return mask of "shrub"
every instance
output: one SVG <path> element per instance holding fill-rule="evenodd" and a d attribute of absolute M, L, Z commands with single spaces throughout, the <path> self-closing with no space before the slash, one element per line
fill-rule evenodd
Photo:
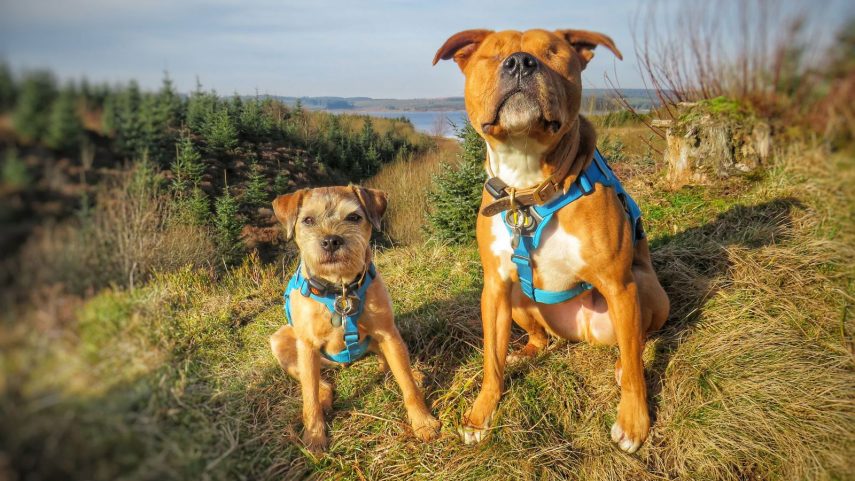
<path fill-rule="evenodd" d="M 429 206 L 428 219 L 432 235 L 439 240 L 455 243 L 460 243 L 472 240 L 475 236 L 475 224 L 482 197 L 483 185 L 486 179 L 483 164 L 486 154 L 485 143 L 468 121 L 463 127 L 457 129 L 457 135 L 461 142 L 462 151 L 455 166 L 445 162 L 433 180 L 433 187 L 428 196 Z"/>
<path fill-rule="evenodd" d="M 618 137 L 613 137 L 608 134 L 603 135 L 598 146 L 601 153 L 608 162 L 621 162 L 624 158 L 624 142 Z"/>

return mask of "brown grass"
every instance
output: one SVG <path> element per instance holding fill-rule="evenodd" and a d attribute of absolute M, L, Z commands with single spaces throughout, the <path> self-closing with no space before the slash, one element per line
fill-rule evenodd
<path fill-rule="evenodd" d="M 460 149 L 455 140 L 437 138 L 437 147 L 414 158 L 400 159 L 381 168 L 380 172 L 369 180 L 365 185 L 388 192 L 389 198 L 389 207 L 384 219 L 384 231 L 394 243 L 408 245 L 420 243 L 424 240 L 425 216 L 427 209 L 427 193 L 430 188 L 433 176 L 443 164 L 453 158 Z"/>
<path fill-rule="evenodd" d="M 210 234 L 206 228 L 182 223 L 172 198 L 157 185 L 160 181 L 154 174 L 131 168 L 105 183 L 97 193 L 90 211 L 62 224 L 49 224 L 42 226 L 22 248 L 19 258 L 20 270 L 17 283 L 26 290 L 54 283 L 62 284 L 67 292 L 80 294 L 112 284 L 131 287 L 144 283 L 154 272 L 175 270 L 185 265 L 201 266 L 212 262 L 215 252 Z"/>

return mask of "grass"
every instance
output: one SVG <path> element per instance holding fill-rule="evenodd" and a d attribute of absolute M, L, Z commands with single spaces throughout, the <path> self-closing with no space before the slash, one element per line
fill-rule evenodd
<path fill-rule="evenodd" d="M 397 244 L 416 244 L 424 241 L 424 222 L 428 200 L 427 195 L 433 175 L 438 172 L 443 162 L 452 160 L 459 149 L 456 142 L 446 139 L 436 138 L 440 146 L 417 155 L 415 158 L 399 159 L 387 165 L 376 175 L 365 183 L 366 186 L 383 190 L 388 194 L 389 204 L 384 220 L 384 232 Z"/>
<path fill-rule="evenodd" d="M 337 387 L 333 414 L 327 419 L 332 441 L 329 453 L 315 458 L 300 448 L 300 387 L 277 366 L 266 340 L 283 322 L 281 294 L 291 266 L 264 264 L 254 256 L 227 273 L 189 267 L 162 274 L 134 290 L 112 288 L 69 308 L 56 298 L 21 312 L 8 312 L 0 332 L 0 422 L 0 468 L 34 479 L 518 479 L 640 480 L 855 479 L 855 372 L 851 305 L 855 298 L 853 152 L 829 154 L 816 147 L 778 153 L 776 164 L 761 178 L 736 180 L 730 185 L 665 191 L 658 167 L 639 150 L 631 151 L 616 167 L 645 212 L 656 268 L 672 300 L 673 314 L 663 331 L 654 335 L 643 352 L 654 420 L 652 435 L 635 456 L 615 449 L 608 437 L 619 395 L 612 371 L 617 349 L 556 341 L 535 361 L 511 368 L 490 440 L 480 446 L 466 447 L 455 437 L 456 424 L 477 393 L 481 372 L 479 301 L 481 272 L 475 247 L 417 243 L 377 251 L 377 265 L 390 287 L 398 321 L 416 368 L 423 373 L 427 401 L 444 425 L 441 439 L 428 445 L 417 442 L 409 432 L 399 390 L 389 375 L 378 374 L 373 358 L 325 374 Z M 391 220 L 413 222 L 409 213 Z"/>

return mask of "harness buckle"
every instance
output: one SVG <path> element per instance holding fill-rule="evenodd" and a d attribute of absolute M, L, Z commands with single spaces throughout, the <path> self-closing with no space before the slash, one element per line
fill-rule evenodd
<path fill-rule="evenodd" d="M 547 196 L 551 193 L 547 193 L 547 189 L 551 187 L 553 190 L 557 189 L 557 185 L 554 183 L 552 175 L 550 176 L 537 187 L 532 193 L 532 197 L 537 204 L 542 204 L 548 200 Z"/>
<path fill-rule="evenodd" d="M 530 264 L 530 258 L 516 253 L 511 253 L 511 261 L 517 264 L 523 264 L 527 265 Z"/>
<path fill-rule="evenodd" d="M 335 298 L 333 305 L 335 311 L 342 316 L 349 316 L 355 314 L 359 308 L 360 300 L 357 296 L 351 295 L 346 296 L 340 295 Z"/>
<path fill-rule="evenodd" d="M 497 177 L 491 177 L 485 182 L 484 187 L 487 192 L 495 199 L 499 199 L 507 196 L 508 195 L 505 189 L 508 187 L 502 180 Z"/>

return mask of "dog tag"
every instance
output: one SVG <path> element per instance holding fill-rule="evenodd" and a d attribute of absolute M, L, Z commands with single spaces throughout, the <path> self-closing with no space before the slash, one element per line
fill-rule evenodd
<path fill-rule="evenodd" d="M 334 327 L 340 327 L 342 324 L 342 318 L 341 314 L 337 312 L 333 312 L 331 316 L 331 325 Z"/>
<path fill-rule="evenodd" d="M 520 229 L 517 227 L 513 227 L 512 230 L 513 233 L 511 241 L 511 245 L 512 249 L 516 250 L 519 244 L 521 233 Z"/>

